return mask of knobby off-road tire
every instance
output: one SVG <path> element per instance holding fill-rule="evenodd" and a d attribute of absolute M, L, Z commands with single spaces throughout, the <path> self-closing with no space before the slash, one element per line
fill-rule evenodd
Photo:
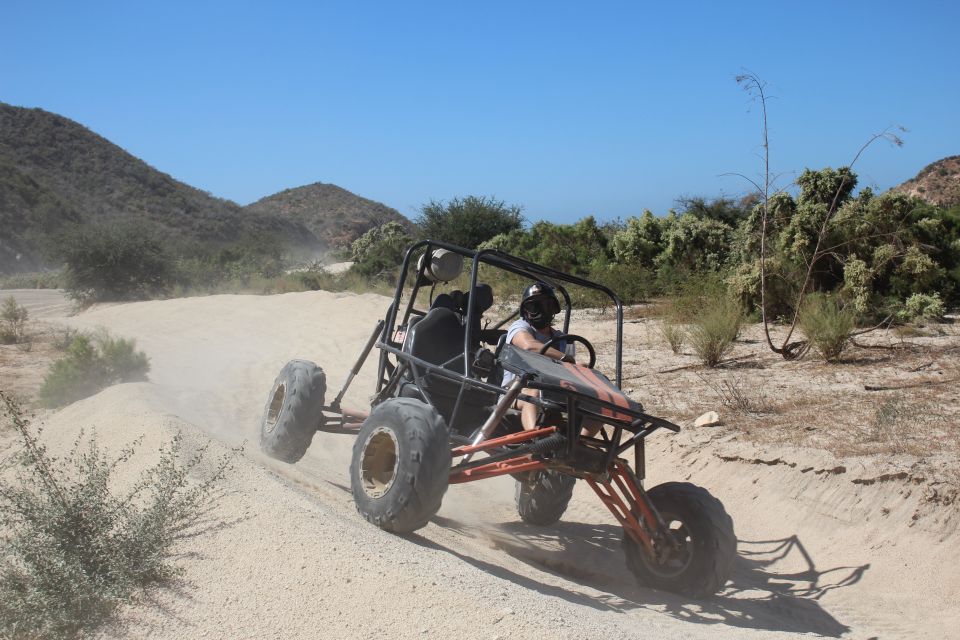
<path fill-rule="evenodd" d="M 423 527 L 439 509 L 448 484 L 451 461 L 449 434 L 444 420 L 433 407 L 412 398 L 393 398 L 377 406 L 361 428 L 354 445 L 350 473 L 352 493 L 359 513 L 370 522 L 385 530 L 397 533 L 407 533 Z"/>
<path fill-rule="evenodd" d="M 659 565 L 650 559 L 645 549 L 625 533 L 623 543 L 627 564 L 642 585 L 695 598 L 705 598 L 719 591 L 729 578 L 736 555 L 736 539 L 732 520 L 721 503 L 705 489 L 689 483 L 669 482 L 651 488 L 647 494 L 675 536 L 683 541 L 683 551 Z"/>
<path fill-rule="evenodd" d="M 261 449 L 273 458 L 289 463 L 294 463 L 301 459 L 309 447 L 321 419 L 326 387 L 325 375 L 322 369 L 312 362 L 301 360 L 292 360 L 285 365 L 276 379 L 270 392 L 260 425 L 260 439 Z"/>
<path fill-rule="evenodd" d="M 515 500 L 519 516 L 525 523 L 542 526 L 552 525 L 560 519 L 567 508 L 573 494 L 576 478 L 553 470 L 533 472 L 524 479 L 517 478 L 516 485 Z"/>

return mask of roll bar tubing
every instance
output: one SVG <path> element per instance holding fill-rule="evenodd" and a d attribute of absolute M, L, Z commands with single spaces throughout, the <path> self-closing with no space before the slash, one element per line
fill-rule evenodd
<path fill-rule="evenodd" d="M 388 321 L 384 326 L 381 343 L 389 344 L 391 334 L 396 326 L 397 313 L 412 257 L 420 248 L 425 248 L 425 254 L 430 254 L 435 248 L 442 248 L 472 260 L 470 287 L 471 294 L 477 285 L 479 265 L 484 263 L 527 278 L 546 281 L 560 290 L 564 298 L 566 309 L 563 332 L 568 333 L 572 305 L 569 294 L 565 288 L 557 283 L 562 282 L 600 291 L 610 298 L 616 308 L 616 384 L 619 389 L 622 383 L 622 347 L 623 311 L 621 299 L 606 286 L 532 262 L 495 249 L 472 250 L 439 241 L 423 240 L 410 246 L 405 254 L 395 293 L 395 302 L 388 311 Z M 473 322 L 467 322 L 464 344 L 464 371 L 471 378 L 470 345 L 474 343 Z M 406 311 L 404 320 L 408 320 L 419 286 L 422 269 L 411 293 L 411 302 Z M 472 318 L 475 311 L 475 296 L 469 294 L 466 318 Z"/>

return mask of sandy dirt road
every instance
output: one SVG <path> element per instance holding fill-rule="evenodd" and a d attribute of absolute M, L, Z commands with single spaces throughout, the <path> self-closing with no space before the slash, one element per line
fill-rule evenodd
<path fill-rule="evenodd" d="M 40 317 L 86 329 L 104 326 L 116 335 L 133 337 L 151 359 L 150 383 L 116 386 L 49 417 L 48 436 L 70 443 L 80 428 L 91 429 L 116 448 L 145 433 L 143 463 L 177 429 L 199 444 L 210 435 L 225 446 L 247 445 L 210 517 L 211 531 L 184 544 L 186 575 L 180 588 L 156 594 L 156 603 L 131 609 L 116 636 L 249 638 L 366 637 L 616 638 L 785 637 L 808 634 L 832 637 L 949 637 L 958 624 L 955 523 L 930 518 L 909 522 L 917 496 L 892 498 L 876 483 L 838 483 L 828 471 L 832 462 L 813 453 L 775 452 L 760 464 L 736 441 L 695 433 L 674 439 L 665 434 L 651 450 L 650 484 L 680 478 L 707 486 L 724 500 L 736 523 L 740 555 L 732 584 L 712 601 L 692 602 L 637 586 L 622 562 L 619 527 L 585 486 L 579 486 L 563 523 L 543 529 L 521 524 L 514 513 L 512 480 L 500 479 L 451 487 L 438 516 L 417 534 L 402 538 L 380 532 L 357 516 L 347 486 L 351 439 L 320 433 L 303 461 L 292 466 L 266 459 L 257 452 L 257 422 L 274 376 L 289 358 L 313 359 L 326 369 L 331 393 L 339 386 L 388 301 L 380 296 L 315 292 L 268 296 L 218 296 L 106 306 L 65 318 L 53 292 L 18 298 Z M 346 399 L 362 407 L 373 385 L 371 368 L 364 369 Z M 876 523 L 884 509 L 892 519 Z"/>

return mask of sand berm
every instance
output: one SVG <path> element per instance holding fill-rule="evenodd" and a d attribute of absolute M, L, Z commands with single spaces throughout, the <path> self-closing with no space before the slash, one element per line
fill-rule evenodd
<path fill-rule="evenodd" d="M 151 359 L 150 382 L 114 386 L 47 417 L 44 434 L 54 449 L 70 446 L 81 429 L 115 451 L 144 436 L 141 452 L 123 472 L 132 474 L 155 459 L 157 447 L 179 430 L 192 448 L 212 439 L 218 452 L 246 443 L 212 508 L 205 514 L 206 533 L 184 540 L 178 548 L 185 573 L 181 582 L 124 611 L 120 625 L 104 634 L 108 637 L 193 638 L 759 638 L 809 635 L 861 638 L 948 638 L 960 627 L 960 579 L 955 511 L 932 507 L 915 478 L 879 474 L 868 460 L 842 464 L 821 452 L 794 449 L 762 450 L 738 440 L 735 430 L 686 430 L 679 435 L 657 434 L 649 448 L 648 487 L 667 480 L 687 480 L 706 486 L 723 501 L 736 522 L 739 553 L 732 582 L 711 600 L 693 602 L 638 586 L 623 563 L 619 528 L 585 484 L 579 482 L 570 510 L 558 526 L 538 528 L 521 524 L 514 510 L 512 480 L 505 478 L 452 487 L 433 522 L 412 536 L 398 537 L 380 531 L 357 515 L 347 487 L 351 438 L 319 433 L 305 459 L 293 466 L 272 461 L 258 453 L 257 424 L 272 381 L 287 359 L 310 358 L 325 368 L 331 388 L 337 389 L 389 301 L 381 296 L 310 292 L 268 296 L 216 296 L 99 306 L 73 316 L 41 294 L 31 300 L 35 318 L 85 329 L 103 326 L 115 335 L 134 338 Z M 348 394 L 347 403 L 362 408 L 373 388 L 373 366 L 366 367 Z M 606 328 L 585 326 L 577 330 L 591 339 Z"/>

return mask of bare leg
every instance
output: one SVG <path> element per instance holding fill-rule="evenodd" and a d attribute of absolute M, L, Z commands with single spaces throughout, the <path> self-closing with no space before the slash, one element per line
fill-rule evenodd
<path fill-rule="evenodd" d="M 581 436 L 594 436 L 600 429 L 603 425 L 603 423 L 595 419 L 589 418 L 582 419 Z"/>
<path fill-rule="evenodd" d="M 521 412 L 521 420 L 524 431 L 536 430 L 539 411 L 538 406 L 532 403 L 521 400 L 517 400 L 517 406 Z M 533 397 L 540 398 L 540 391 L 533 389 L 524 389 L 523 394 Z"/>
<path fill-rule="evenodd" d="M 533 403 L 521 400 L 517 400 L 516 406 L 521 412 L 521 420 L 524 431 L 528 431 L 536 429 L 539 415 L 539 407 Z M 596 434 L 603 425 L 603 422 L 592 418 L 584 418 L 582 421 L 581 432 L 581 436 L 592 436 Z M 532 389 L 524 389 L 522 394 L 532 397 L 539 398 L 541 393 L 540 390 Z"/>

